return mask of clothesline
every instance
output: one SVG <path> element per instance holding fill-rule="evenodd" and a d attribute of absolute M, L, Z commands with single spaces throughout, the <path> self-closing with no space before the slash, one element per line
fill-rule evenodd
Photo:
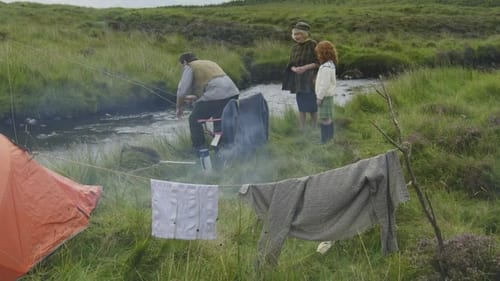
<path fill-rule="evenodd" d="M 34 154 L 36 154 L 43 157 L 56 159 L 74 164 L 91 168 L 104 171 L 122 175 L 127 176 L 133 177 L 148 181 L 152 178 L 134 174 L 130 172 L 126 172 L 112 169 L 98 166 L 81 162 L 74 160 L 64 158 L 39 152 Z M 240 187 L 246 184 L 213 184 L 219 187 L 224 188 L 231 188 Z M 164 160 L 159 163 L 173 163 L 177 164 L 182 163 L 184 164 L 189 162 L 174 161 L 170 161 Z M 149 167 L 133 170 L 133 172 L 137 172 L 141 170 L 152 168 L 160 164 L 154 164 Z"/>
<path fill-rule="evenodd" d="M 258 217 L 263 223 L 258 245 L 257 266 L 277 265 L 282 247 L 288 237 L 316 241 L 334 241 L 348 239 L 379 224 L 381 233 L 381 249 L 384 255 L 398 250 L 396 222 L 395 212 L 398 205 L 409 200 L 409 195 L 396 149 L 384 154 L 361 160 L 349 165 L 318 174 L 268 183 L 242 185 L 239 191 L 240 197 L 251 204 Z M 190 184 L 157 180 L 151 180 L 153 220 L 153 236 L 162 238 L 181 239 L 216 239 L 216 224 L 218 217 L 218 198 L 217 185 Z"/>
<path fill-rule="evenodd" d="M 43 156 L 105 171 L 138 178 L 150 181 L 152 197 L 152 222 L 153 236 L 161 238 L 182 239 L 188 240 L 197 239 L 212 240 L 216 238 L 216 226 L 218 218 L 218 187 L 240 187 L 240 195 L 252 205 L 259 219 L 263 221 L 263 226 L 259 240 L 256 265 L 277 265 L 283 244 L 288 237 L 317 241 L 333 241 L 346 239 L 372 228 L 376 224 L 380 224 L 381 234 L 381 250 L 385 254 L 398 250 L 395 213 L 397 206 L 409 200 L 409 195 L 397 154 L 394 150 L 343 167 L 314 175 L 268 183 L 228 185 L 179 183 L 152 179 L 142 176 L 72 160 L 40 153 Z"/>
<path fill-rule="evenodd" d="M 40 152 L 37 152 L 33 154 L 39 155 L 43 157 L 50 158 L 72 163 L 74 164 L 91 168 L 105 171 L 122 175 L 127 176 L 133 177 L 148 181 L 152 178 L 134 174 L 130 172 L 126 172 L 107 168 L 89 164 L 52 155 Z M 216 185 L 221 188 L 233 188 L 247 186 L 255 184 L 264 184 L 262 183 L 240 183 L 236 184 L 211 184 Z M 151 166 L 134 170 L 131 172 L 137 172 L 143 170 L 152 168 L 157 166 L 160 164 L 153 164 Z M 169 162 L 174 163 L 182 163 L 179 161 L 171 161 L 163 160 L 159 163 L 165 163 Z M 182 162 L 184 164 L 189 162 Z M 205 184 L 204 182 L 199 184 Z M 277 182 L 276 180 L 272 182 Z M 285 180 L 287 179 L 282 179 Z M 282 180 L 277 180 L 280 181 Z"/>

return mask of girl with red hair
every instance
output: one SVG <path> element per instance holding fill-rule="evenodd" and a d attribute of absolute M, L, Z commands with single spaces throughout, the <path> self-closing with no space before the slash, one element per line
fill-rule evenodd
<path fill-rule="evenodd" d="M 337 52 L 334 44 L 328 41 L 320 41 L 315 48 L 316 55 L 320 64 L 316 79 L 315 86 L 316 99 L 319 110 L 319 116 L 321 131 L 321 143 L 324 144 L 329 140 L 333 138 L 334 131 L 333 118 L 333 97 L 336 86 L 336 66 L 338 62 Z"/>

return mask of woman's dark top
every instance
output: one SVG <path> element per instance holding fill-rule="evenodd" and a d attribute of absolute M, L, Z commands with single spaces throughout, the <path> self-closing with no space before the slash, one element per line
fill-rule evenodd
<path fill-rule="evenodd" d="M 315 63 L 319 64 L 318 60 L 315 53 L 316 41 L 309 39 L 302 43 L 298 43 L 292 48 L 289 62 L 285 70 L 283 82 L 282 86 L 282 90 L 288 90 L 292 93 L 309 92 L 314 92 L 314 81 L 317 69 L 308 70 L 302 74 L 297 74 L 291 70 L 291 66 L 301 66 L 306 65 L 311 63 Z"/>

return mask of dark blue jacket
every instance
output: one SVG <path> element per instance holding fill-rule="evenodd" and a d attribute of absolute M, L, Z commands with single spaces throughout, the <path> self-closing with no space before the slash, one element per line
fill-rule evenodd
<path fill-rule="evenodd" d="M 225 107 L 221 117 L 222 141 L 224 150 L 230 150 L 234 153 L 245 154 L 253 151 L 258 147 L 268 142 L 269 136 L 269 111 L 267 102 L 261 93 L 257 93 L 250 96 L 236 100 L 231 100 Z"/>

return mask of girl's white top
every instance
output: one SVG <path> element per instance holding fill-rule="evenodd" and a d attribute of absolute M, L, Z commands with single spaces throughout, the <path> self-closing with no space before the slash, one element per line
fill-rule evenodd
<path fill-rule="evenodd" d="M 330 60 L 320 65 L 317 75 L 316 80 L 315 87 L 315 91 L 317 98 L 321 100 L 325 97 L 329 96 L 333 96 L 336 85 L 336 68 L 334 63 Z"/>

